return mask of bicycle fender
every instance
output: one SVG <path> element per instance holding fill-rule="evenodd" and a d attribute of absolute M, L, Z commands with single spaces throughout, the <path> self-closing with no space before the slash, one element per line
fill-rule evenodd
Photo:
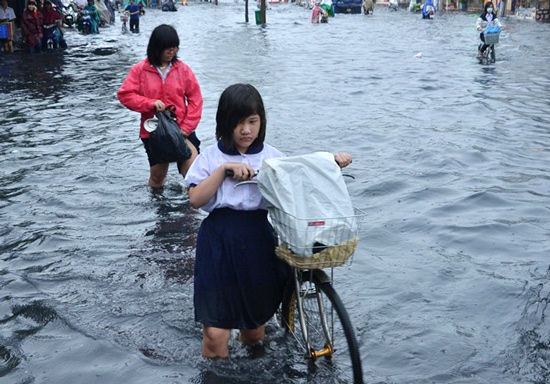
<path fill-rule="evenodd" d="M 319 284 L 330 283 L 331 282 L 329 277 L 323 270 L 319 269 L 316 269 L 312 271 L 313 275 L 313 278 L 314 282 Z"/>

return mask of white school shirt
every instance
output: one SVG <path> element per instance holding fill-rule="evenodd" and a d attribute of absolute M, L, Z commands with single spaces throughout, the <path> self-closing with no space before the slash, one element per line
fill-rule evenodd
<path fill-rule="evenodd" d="M 13 9 L 12 8 L 8 6 L 5 10 L 0 6 L 0 20 L 15 20 L 16 18 L 16 16 Z"/>
<path fill-rule="evenodd" d="M 185 182 L 187 186 L 198 185 L 209 176 L 225 162 L 240 162 L 245 163 L 255 170 L 259 170 L 264 159 L 280 157 L 285 157 L 283 153 L 270 145 L 265 143 L 259 147 L 250 147 L 246 154 L 242 154 L 234 149 L 230 150 L 223 150 L 220 141 L 202 151 L 192 164 L 185 177 Z M 238 210 L 247 210 L 266 209 L 266 205 L 259 190 L 257 184 L 246 184 L 235 186 L 238 182 L 230 177 L 226 177 L 218 189 L 216 193 L 201 209 L 211 213 L 214 209 L 226 207 Z"/>

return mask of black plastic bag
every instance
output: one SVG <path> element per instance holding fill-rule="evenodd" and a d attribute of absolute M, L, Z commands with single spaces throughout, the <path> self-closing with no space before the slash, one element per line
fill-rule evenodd
<path fill-rule="evenodd" d="M 192 153 L 185 140 L 185 137 L 176 120 L 169 109 L 161 112 L 156 112 L 155 116 L 158 120 L 158 124 L 156 129 L 150 133 L 150 148 L 157 157 L 165 163 L 180 161 L 184 161 L 190 158 Z"/>

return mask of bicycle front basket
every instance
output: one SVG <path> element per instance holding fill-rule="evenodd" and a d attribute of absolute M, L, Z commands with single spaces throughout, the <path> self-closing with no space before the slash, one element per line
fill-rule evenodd
<path fill-rule="evenodd" d="M 500 33 L 487 33 L 489 34 L 485 34 L 485 44 L 495 44 L 499 42 L 499 37 Z"/>
<path fill-rule="evenodd" d="M 279 236 L 280 244 L 275 251 L 276 255 L 293 267 L 308 269 L 316 269 L 334 267 L 343 265 L 354 253 L 359 240 L 358 233 L 360 223 L 366 213 L 356 208 L 353 216 L 329 218 L 299 218 L 277 209 L 270 209 L 270 217 L 273 225 Z"/>

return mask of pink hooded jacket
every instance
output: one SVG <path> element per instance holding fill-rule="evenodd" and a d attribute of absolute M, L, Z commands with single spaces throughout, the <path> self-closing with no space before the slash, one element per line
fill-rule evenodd
<path fill-rule="evenodd" d="M 157 69 L 150 64 L 147 58 L 132 67 L 117 93 L 118 98 L 123 105 L 132 110 L 141 113 L 140 138 L 149 138 L 150 134 L 144 129 L 144 121 L 153 117 L 155 113 L 154 102 L 159 99 L 166 105 L 175 105 L 177 121 L 181 129 L 186 136 L 190 135 L 196 128 L 201 118 L 203 101 L 198 81 L 189 66 L 178 59 L 173 63 L 164 81 Z"/>

